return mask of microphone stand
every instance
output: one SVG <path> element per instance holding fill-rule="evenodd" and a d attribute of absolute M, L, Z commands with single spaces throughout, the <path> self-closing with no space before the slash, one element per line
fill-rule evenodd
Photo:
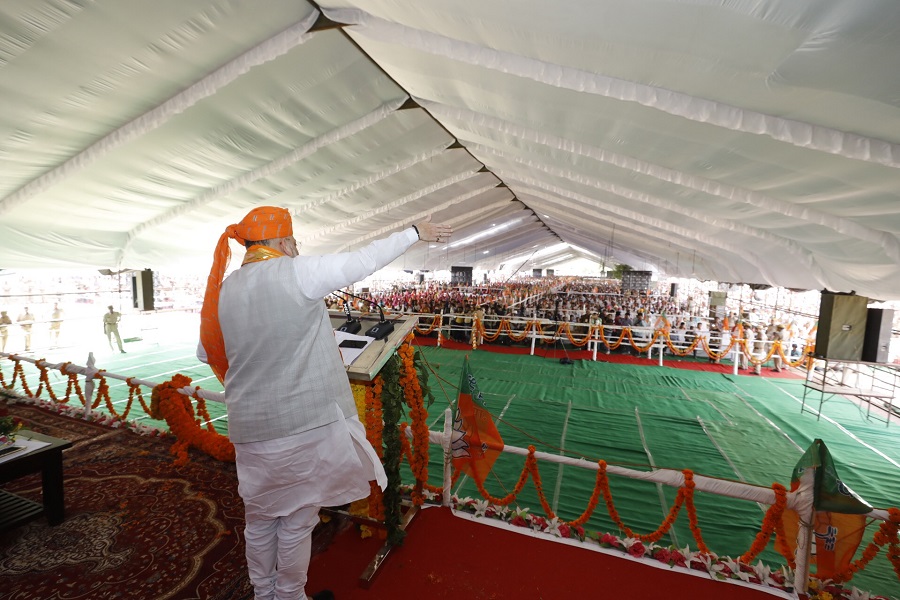
<path fill-rule="evenodd" d="M 349 303 L 345 301 L 344 307 L 347 317 L 347 321 L 337 330 L 351 334 L 357 334 L 361 329 L 361 324 L 359 319 L 353 320 L 351 313 Z"/>
<path fill-rule="evenodd" d="M 392 322 L 386 321 L 382 306 L 368 298 L 361 297 L 346 291 L 342 290 L 338 292 L 331 292 L 334 294 L 343 294 L 361 300 L 378 309 L 381 321 L 366 331 L 364 335 L 378 340 L 386 337 L 395 330 Z M 338 330 L 345 331 L 349 333 L 357 333 L 361 328 L 358 318 L 355 322 L 356 326 L 356 331 L 350 331 L 343 328 L 346 324 Z M 345 303 L 345 308 L 348 315 L 348 320 L 350 319 L 349 304 Z"/>

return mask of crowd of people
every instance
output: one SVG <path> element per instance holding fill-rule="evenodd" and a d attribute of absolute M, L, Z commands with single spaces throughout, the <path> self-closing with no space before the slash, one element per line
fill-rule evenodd
<path fill-rule="evenodd" d="M 726 346 L 738 327 L 749 347 L 767 347 L 776 339 L 782 340 L 786 354 L 801 352 L 809 336 L 814 333 L 819 296 L 817 292 L 798 293 L 782 291 L 781 306 L 766 295 L 768 291 L 741 290 L 730 294 L 725 305 L 710 307 L 710 286 L 698 286 L 679 293 L 667 282 L 646 290 L 622 290 L 619 280 L 589 280 L 573 278 L 558 279 L 524 279 L 519 281 L 466 286 L 440 282 L 416 284 L 394 284 L 381 290 L 367 289 L 354 291 L 355 298 L 336 293 L 325 299 L 330 309 L 341 310 L 348 301 L 354 311 L 374 312 L 378 306 L 391 313 L 418 314 L 444 314 L 452 330 L 449 336 L 467 340 L 474 319 L 483 320 L 487 327 L 503 318 L 511 319 L 513 331 L 526 320 L 556 323 L 602 325 L 615 329 L 630 328 L 637 339 L 645 339 L 656 329 L 667 329 L 674 344 L 689 346 L 695 338 L 702 337 L 712 349 Z"/>

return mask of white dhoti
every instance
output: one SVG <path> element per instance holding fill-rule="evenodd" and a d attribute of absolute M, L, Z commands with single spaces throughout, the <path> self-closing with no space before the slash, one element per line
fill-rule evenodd
<path fill-rule="evenodd" d="M 367 497 L 370 492 L 369 481 L 376 481 L 383 490 L 388 479 L 374 450 L 365 437 L 365 429 L 356 416 L 289 437 L 266 441 L 235 444 L 239 491 L 245 505 L 246 528 L 245 533 L 249 574 L 254 587 L 257 600 L 293 600 L 303 598 L 311 549 L 311 534 L 318 521 L 318 511 L 320 506 L 338 506 Z"/>

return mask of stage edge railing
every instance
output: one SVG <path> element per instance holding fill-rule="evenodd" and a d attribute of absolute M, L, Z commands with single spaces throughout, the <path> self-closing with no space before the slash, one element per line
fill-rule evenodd
<path fill-rule="evenodd" d="M 811 468 L 804 471 L 797 489 L 787 493 L 787 508 L 795 511 L 800 515 L 801 533 L 797 539 L 797 548 L 795 553 L 794 590 L 805 590 L 809 574 L 808 556 L 813 537 L 814 509 L 814 489 L 815 469 Z M 717 495 L 769 505 L 775 504 L 776 498 L 775 491 L 771 488 L 694 474 L 693 479 L 695 490 Z M 443 432 L 429 430 L 429 442 L 442 447 L 444 468 L 442 501 L 445 506 L 451 506 L 451 444 L 453 416 L 451 410 L 447 409 L 444 414 L 445 427 Z M 681 488 L 686 484 L 683 472 L 670 469 L 656 469 L 652 471 L 641 471 L 613 465 L 606 465 L 607 474 Z M 596 471 L 600 468 L 597 462 L 537 451 L 533 455 L 539 460 Z M 506 453 L 528 457 L 529 449 L 505 445 L 500 450 Z M 870 518 L 885 521 L 891 519 L 887 510 L 875 509 L 865 515 Z M 413 432 L 407 428 L 406 436 L 412 438 Z"/>

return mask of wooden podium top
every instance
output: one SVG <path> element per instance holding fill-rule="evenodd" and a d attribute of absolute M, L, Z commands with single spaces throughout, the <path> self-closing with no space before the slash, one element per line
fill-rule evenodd
<path fill-rule="evenodd" d="M 419 316 L 402 316 L 385 319 L 394 324 L 394 331 L 386 337 L 380 340 L 376 340 L 369 344 L 355 360 L 346 369 L 350 381 L 369 382 L 373 380 L 390 357 L 414 327 Z M 364 335 L 366 331 L 380 321 L 380 317 L 374 314 L 360 316 L 354 313 L 354 319 L 359 318 L 361 325 L 361 331 L 356 335 Z M 345 313 L 338 311 L 328 311 L 334 329 L 341 327 L 347 320 Z"/>

